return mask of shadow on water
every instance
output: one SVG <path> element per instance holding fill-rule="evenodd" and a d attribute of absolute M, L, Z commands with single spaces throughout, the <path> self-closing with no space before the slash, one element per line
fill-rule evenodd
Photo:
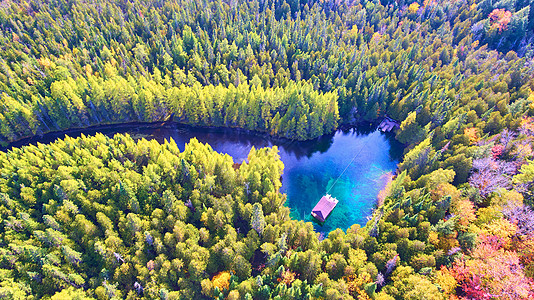
<path fill-rule="evenodd" d="M 112 136 L 117 133 L 128 133 L 133 136 L 137 131 L 152 128 L 162 127 L 162 123 L 123 123 L 125 124 L 101 125 L 85 128 L 64 130 L 66 131 L 51 132 L 41 135 L 37 135 L 15 141 L 4 147 L 0 145 L 0 151 L 6 151 L 12 148 L 17 148 L 28 145 L 36 145 L 37 143 L 46 144 L 51 143 L 59 139 L 62 139 L 68 136 L 76 138 L 81 136 L 82 134 L 88 136 L 94 135 L 100 133 L 110 136 Z"/>
<path fill-rule="evenodd" d="M 217 142 L 235 144 L 248 145 L 256 147 L 254 148 L 271 147 L 274 145 L 278 146 L 280 150 L 288 154 L 295 156 L 296 159 L 299 159 L 312 156 L 315 152 L 324 153 L 329 149 L 333 142 L 333 138 L 334 134 L 325 135 L 313 140 L 301 142 L 280 138 L 275 138 L 262 134 L 252 134 L 245 132 L 236 132 L 235 130 L 227 129 L 214 129 L 207 135 L 203 135 L 203 132 L 195 130 L 194 135 L 198 139 L 213 143 L 216 139 Z M 224 132 L 221 136 L 221 131 Z"/>
<path fill-rule="evenodd" d="M 278 146 L 280 157 L 284 164 L 281 192 L 288 194 L 286 205 L 291 208 L 291 216 L 296 220 L 314 221 L 310 214 L 312 208 L 324 194 L 329 193 L 340 201 L 324 224 L 313 222 L 315 230 L 325 236 L 337 227 L 345 230 L 354 224 L 364 225 L 376 204 L 376 197 L 387 181 L 387 177 L 395 171 L 398 162 L 402 156 L 402 145 L 395 140 L 393 134 L 385 134 L 378 131 L 372 125 L 355 128 L 346 128 L 310 141 L 300 142 L 276 138 L 263 134 L 241 130 L 218 128 L 195 128 L 185 125 L 161 124 L 126 124 L 100 127 L 49 134 L 13 143 L 8 148 L 38 143 L 49 143 L 65 136 L 78 137 L 82 135 L 93 135 L 99 132 L 109 136 L 119 133 L 127 133 L 136 138 L 155 139 L 160 142 L 172 138 L 182 151 L 191 138 L 196 138 L 201 142 L 210 144 L 215 151 L 231 155 L 237 163 L 245 160 L 252 147 L 258 148 Z"/>

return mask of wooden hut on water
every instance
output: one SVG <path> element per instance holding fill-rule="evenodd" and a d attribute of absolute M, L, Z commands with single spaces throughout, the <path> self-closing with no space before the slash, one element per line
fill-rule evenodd
<path fill-rule="evenodd" d="M 393 131 L 399 128 L 400 127 L 400 123 L 397 121 L 393 119 L 386 115 L 378 127 L 379 129 L 380 130 L 384 132 L 389 132 L 393 130 Z"/>
<path fill-rule="evenodd" d="M 323 196 L 320 200 L 312 210 L 311 215 L 316 218 L 319 222 L 325 222 L 326 219 L 333 209 L 334 209 L 338 202 L 338 200 L 334 198 L 327 194 L 327 195 Z"/>

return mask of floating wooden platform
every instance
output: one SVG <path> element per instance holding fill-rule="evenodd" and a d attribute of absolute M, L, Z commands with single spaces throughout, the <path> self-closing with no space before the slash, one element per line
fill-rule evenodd
<path fill-rule="evenodd" d="M 312 210 L 311 215 L 316 218 L 319 222 L 325 222 L 326 219 L 331 212 L 335 207 L 339 201 L 335 198 L 334 198 L 327 194 L 327 195 L 323 196 Z"/>

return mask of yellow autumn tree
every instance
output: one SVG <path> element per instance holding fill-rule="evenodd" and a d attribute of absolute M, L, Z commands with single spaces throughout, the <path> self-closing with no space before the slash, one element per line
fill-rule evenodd
<path fill-rule="evenodd" d="M 224 271 L 220 272 L 212 278 L 212 281 L 213 287 L 218 287 L 220 291 L 225 290 L 229 289 L 231 275 L 228 271 Z"/>
<path fill-rule="evenodd" d="M 466 135 L 469 139 L 470 143 L 473 144 L 479 141 L 479 138 L 477 134 L 477 128 L 473 127 L 471 128 L 465 128 L 464 131 L 464 135 Z"/>
<path fill-rule="evenodd" d="M 420 6 L 421 5 L 416 2 L 413 3 L 409 5 L 408 9 L 410 13 L 414 14 L 419 10 Z"/>
<path fill-rule="evenodd" d="M 458 219 L 457 225 L 461 227 L 466 227 L 472 222 L 476 219 L 475 210 L 473 203 L 469 199 L 465 198 L 461 198 L 456 201 L 452 203 L 451 211 L 456 215 L 457 215 Z"/>

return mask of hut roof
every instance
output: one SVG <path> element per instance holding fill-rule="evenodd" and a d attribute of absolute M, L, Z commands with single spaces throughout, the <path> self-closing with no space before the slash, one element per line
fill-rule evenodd
<path fill-rule="evenodd" d="M 392 130 L 394 130 L 400 127 L 400 123 L 397 121 L 387 116 L 386 115 L 378 127 L 381 131 L 388 132 Z"/>
<path fill-rule="evenodd" d="M 324 222 L 333 209 L 334 209 L 338 202 L 338 200 L 334 198 L 329 195 L 324 195 L 312 210 L 311 214 L 318 220 L 321 222 Z"/>

